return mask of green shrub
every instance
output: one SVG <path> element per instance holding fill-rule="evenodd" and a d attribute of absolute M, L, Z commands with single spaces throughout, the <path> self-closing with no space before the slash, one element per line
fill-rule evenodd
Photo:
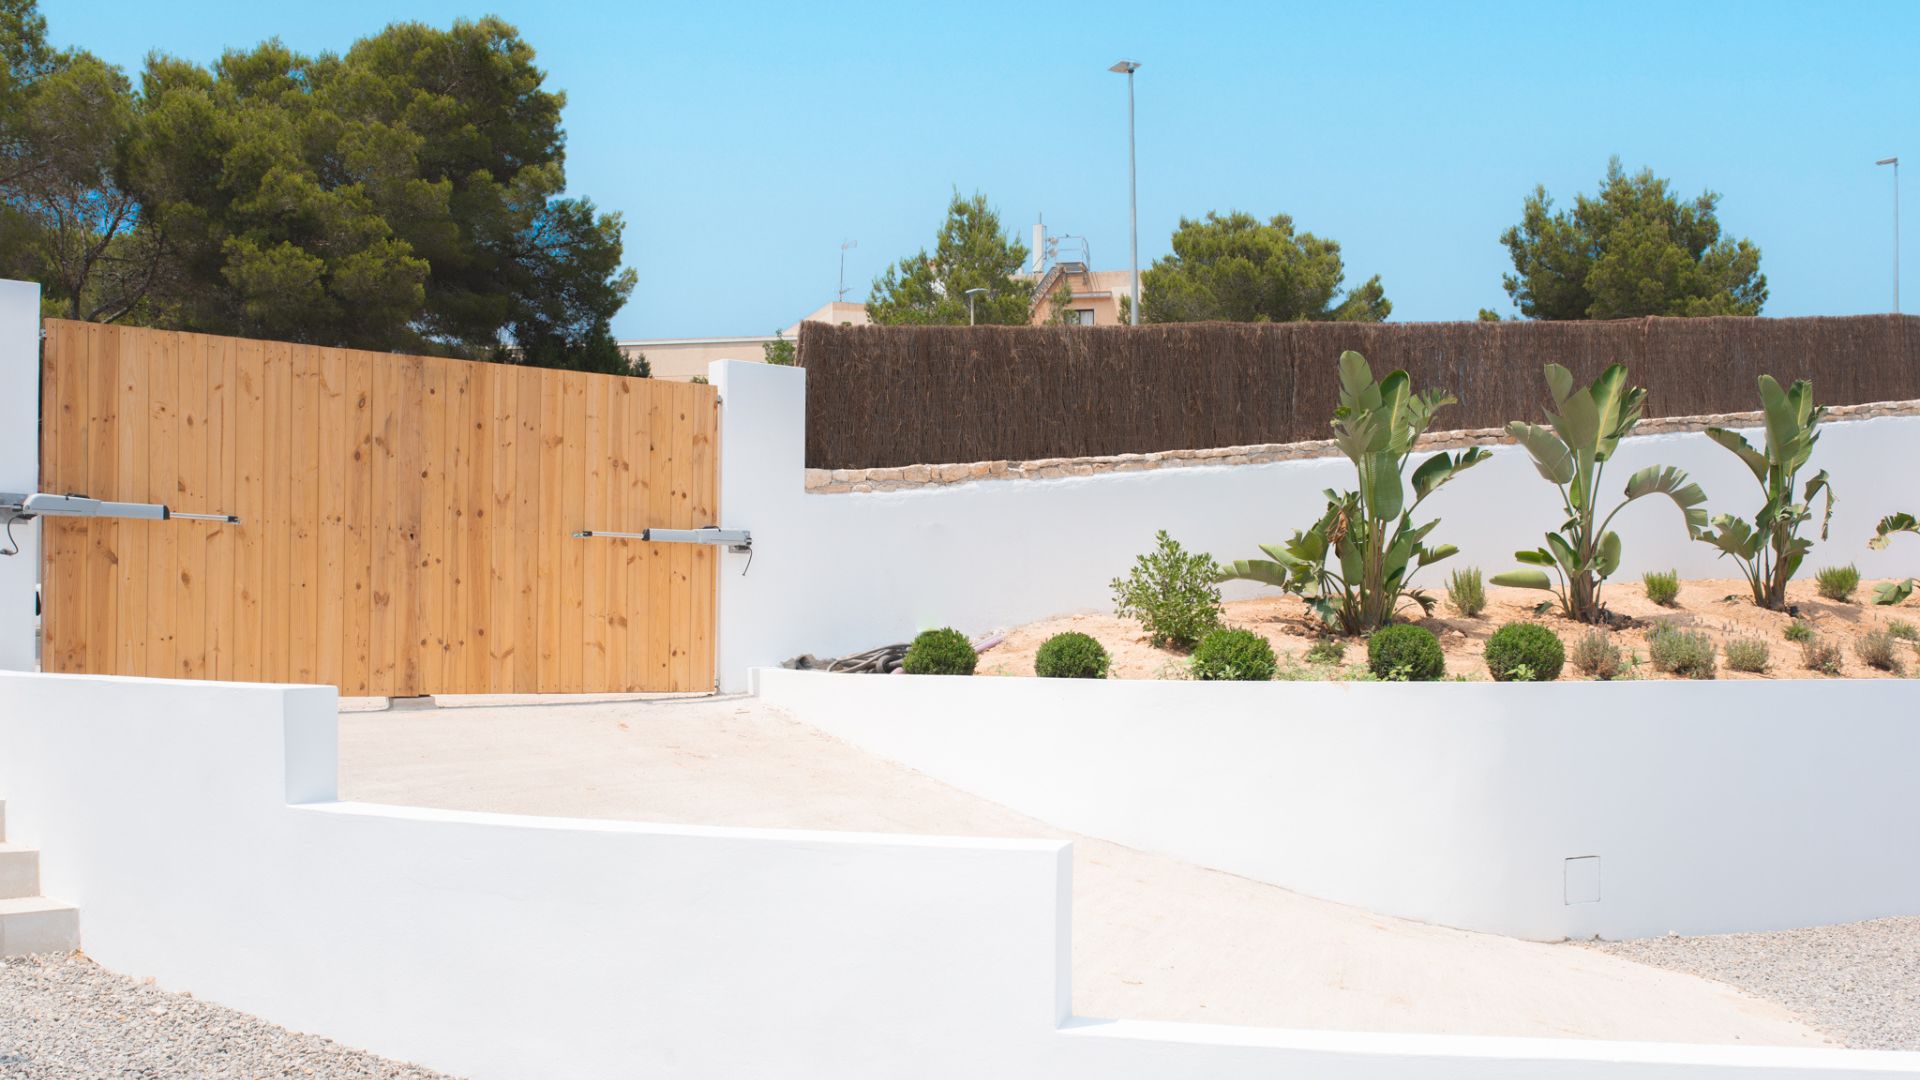
<path fill-rule="evenodd" d="M 1278 667 L 1277 658 L 1271 646 L 1264 637 L 1250 630 L 1221 627 L 1207 634 L 1193 651 L 1191 668 L 1194 679 L 1214 681 L 1267 681 L 1273 678 Z"/>
<path fill-rule="evenodd" d="M 1536 623 L 1516 622 L 1503 625 L 1490 638 L 1485 650 L 1485 661 L 1490 675 L 1497 681 L 1552 681 L 1558 677 L 1565 663 L 1564 645 L 1556 633 L 1547 627 Z"/>
<path fill-rule="evenodd" d="M 1650 660 L 1655 670 L 1695 679 L 1711 679 L 1715 677 L 1717 665 L 1715 648 L 1710 637 L 1705 632 L 1682 630 L 1670 624 L 1663 623 L 1656 626 L 1649 635 Z"/>
<path fill-rule="evenodd" d="M 1346 643 L 1338 638 L 1324 638 L 1317 641 L 1306 650 L 1304 658 L 1308 663 L 1315 664 L 1338 665 L 1345 659 Z"/>
<path fill-rule="evenodd" d="M 1376 678 L 1394 681 L 1437 681 L 1445 676 L 1444 654 L 1436 637 L 1426 628 L 1407 624 L 1384 626 L 1368 638 L 1368 668 Z"/>
<path fill-rule="evenodd" d="M 1912 624 L 1900 619 L 1893 619 L 1886 624 L 1886 632 L 1894 638 L 1910 642 L 1920 641 L 1920 630 Z"/>
<path fill-rule="evenodd" d="M 1896 674 L 1904 673 L 1904 666 L 1898 652 L 1899 641 L 1884 628 L 1875 628 L 1854 641 L 1855 654 L 1871 668 Z"/>
<path fill-rule="evenodd" d="M 1770 647 L 1764 639 L 1754 637 L 1729 640 L 1724 647 L 1724 655 L 1728 668 L 1737 671 L 1751 673 L 1761 673 L 1767 670 L 1770 660 Z"/>
<path fill-rule="evenodd" d="M 1860 575 L 1856 567 L 1850 564 L 1846 566 L 1821 568 L 1816 574 L 1816 579 L 1819 595 L 1827 599 L 1849 603 L 1860 582 Z"/>
<path fill-rule="evenodd" d="M 1680 581 L 1676 571 L 1659 572 L 1655 571 L 1643 575 L 1645 594 L 1649 600 L 1661 606 L 1673 607 L 1677 599 Z"/>
<path fill-rule="evenodd" d="M 1807 669 L 1831 676 L 1841 675 L 1843 654 L 1838 643 L 1822 637 L 1812 637 L 1802 643 L 1802 652 L 1803 664 Z"/>
<path fill-rule="evenodd" d="M 909 674 L 950 675 L 973 675 L 979 658 L 967 637 L 950 627 L 923 631 L 913 640 L 902 662 L 902 669 Z"/>
<path fill-rule="evenodd" d="M 1220 568 L 1209 554 L 1187 552 L 1163 530 L 1157 532 L 1155 551 L 1138 557 L 1128 577 L 1111 581 L 1117 615 L 1139 619 L 1154 646 L 1189 648 L 1221 624 Z"/>
<path fill-rule="evenodd" d="M 1098 641 L 1084 633 L 1068 631 L 1054 635 L 1042 644 L 1035 656 L 1035 672 L 1039 677 L 1101 679 L 1107 677 L 1111 658 Z"/>
<path fill-rule="evenodd" d="M 1806 642 L 1814 636 L 1812 628 L 1807 622 L 1796 619 L 1789 624 L 1784 630 L 1783 635 L 1787 640 L 1795 642 Z"/>
<path fill-rule="evenodd" d="M 1448 604 L 1460 615 L 1470 618 L 1476 617 L 1485 609 L 1486 603 L 1482 574 L 1478 568 L 1468 567 L 1453 572 L 1447 580 Z"/>
<path fill-rule="evenodd" d="M 1619 675 L 1623 666 L 1622 654 L 1605 631 L 1596 629 L 1585 633 L 1574 645 L 1571 659 L 1576 669 L 1596 679 L 1611 680 Z"/>

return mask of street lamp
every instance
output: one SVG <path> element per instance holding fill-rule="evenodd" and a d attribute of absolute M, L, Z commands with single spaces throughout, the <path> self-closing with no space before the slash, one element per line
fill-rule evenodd
<path fill-rule="evenodd" d="M 964 294 L 967 298 L 969 311 L 969 326 L 975 325 L 975 305 L 977 296 L 987 292 L 986 288 L 977 287 L 965 290 Z"/>
<path fill-rule="evenodd" d="M 1891 165 L 1893 170 L 1894 190 L 1893 208 L 1894 248 L 1893 264 L 1894 272 L 1893 311 L 1896 315 L 1900 312 L 1899 297 L 1899 217 L 1898 156 L 1877 160 L 1876 165 Z"/>
<path fill-rule="evenodd" d="M 1135 153 L 1133 75 L 1142 65 L 1130 60 L 1121 60 L 1110 66 L 1109 71 L 1126 75 L 1128 91 L 1131 267 L 1130 323 L 1139 326 L 1141 303 L 1137 236 L 1137 176 Z"/>

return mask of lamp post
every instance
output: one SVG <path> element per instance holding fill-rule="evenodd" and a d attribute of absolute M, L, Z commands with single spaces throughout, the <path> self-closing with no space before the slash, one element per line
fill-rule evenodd
<path fill-rule="evenodd" d="M 1896 315 L 1900 312 L 1899 295 L 1899 217 L 1898 156 L 1877 160 L 1876 165 L 1892 165 L 1894 186 L 1893 211 L 1893 238 L 1894 242 L 1893 265 L 1894 270 L 1893 311 Z"/>
<path fill-rule="evenodd" d="M 978 287 L 965 290 L 964 294 L 967 298 L 969 311 L 969 326 L 975 325 L 975 305 L 977 296 L 987 292 L 987 289 Z"/>
<path fill-rule="evenodd" d="M 1107 70 L 1126 75 L 1128 91 L 1129 170 L 1130 200 L 1131 270 L 1130 323 L 1139 326 L 1141 303 L 1137 236 L 1137 173 L 1135 151 L 1133 75 L 1142 65 L 1130 60 L 1120 60 Z"/>

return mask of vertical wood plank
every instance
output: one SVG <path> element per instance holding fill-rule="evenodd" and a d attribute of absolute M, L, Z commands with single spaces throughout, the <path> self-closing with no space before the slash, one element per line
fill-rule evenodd
<path fill-rule="evenodd" d="M 468 492 L 464 501 L 468 515 L 468 532 L 464 539 L 467 563 L 464 576 L 470 608 L 468 653 L 464 685 L 467 693 L 488 693 L 492 686 L 492 633 L 491 531 L 495 523 L 492 499 L 492 460 L 493 378 L 489 367 L 475 367 L 470 380 L 470 426 L 466 434 L 469 454 Z"/>
<path fill-rule="evenodd" d="M 601 690 L 624 690 L 630 685 L 627 608 L 629 540 L 608 540 L 605 608 L 607 676 Z M 631 379 L 614 378 L 608 380 L 608 400 L 606 454 L 608 459 L 603 487 L 605 493 L 600 518 L 609 530 L 633 531 L 626 519 L 627 429 L 628 404 L 631 398 Z"/>
<path fill-rule="evenodd" d="M 626 514 L 623 531 L 638 532 L 649 526 L 651 484 L 649 415 L 654 393 L 651 382 L 636 383 L 629 404 L 625 437 L 626 469 Z M 626 612 L 628 624 L 626 690 L 639 691 L 649 686 L 652 656 L 649 630 L 651 554 L 653 545 L 627 540 L 625 555 L 628 585 Z"/>
<path fill-rule="evenodd" d="M 424 503 L 425 413 L 425 358 L 395 357 L 389 359 L 399 367 L 401 397 L 398 418 L 395 490 L 398 496 L 400 559 L 395 613 L 396 643 L 401 652 L 396 662 L 397 694 L 410 697 L 422 693 L 422 661 L 425 632 L 422 615 L 425 601 L 422 532 Z"/>
<path fill-rule="evenodd" d="M 451 645 L 446 622 L 448 595 L 446 541 L 448 513 L 447 482 L 449 467 L 447 452 L 448 362 L 430 359 L 422 362 L 424 414 L 418 423 L 424 434 L 421 459 L 420 564 L 424 575 L 417 621 L 421 653 L 419 664 L 419 692 L 436 693 L 444 684 L 444 665 Z"/>
<path fill-rule="evenodd" d="M 540 438 L 540 408 L 543 371 L 531 368 L 515 368 L 517 395 L 517 426 L 514 433 L 516 460 L 516 526 L 513 571 L 519 578 L 514 610 L 519 651 L 515 653 L 514 684 L 521 693 L 539 690 L 537 642 L 538 622 L 538 595 L 542 584 L 538 578 L 537 540 L 539 532 Z"/>
<path fill-rule="evenodd" d="M 674 585 L 672 578 L 671 545 L 647 543 L 646 553 L 649 605 L 647 616 L 648 654 L 647 686 L 651 689 L 672 689 L 672 629 L 671 610 Z M 658 382 L 649 384 L 648 449 L 649 491 L 647 518 L 648 527 L 672 527 L 675 521 L 672 492 L 673 403 L 671 386 Z"/>
<path fill-rule="evenodd" d="M 344 675 L 345 617 L 348 604 L 345 567 L 345 518 L 346 478 L 350 457 L 346 446 L 350 428 L 345 351 L 319 348 L 315 350 L 317 398 L 314 521 L 317 573 L 313 587 L 316 599 L 313 674 L 314 681 L 341 687 Z"/>
<path fill-rule="evenodd" d="M 447 365 L 444 446 L 446 461 L 445 486 L 445 579 L 444 628 L 445 648 L 437 693 L 466 693 L 467 649 L 471 611 L 466 580 L 466 535 L 469 513 L 465 498 L 468 491 L 470 403 L 471 364 L 455 362 Z"/>
<path fill-rule="evenodd" d="M 207 433 L 207 348 L 211 339 L 198 334 L 180 334 L 177 364 L 179 450 L 176 465 L 176 489 L 167 499 L 174 509 L 206 514 L 214 509 L 206 487 Z M 179 562 L 176 596 L 176 667 L 172 677 L 198 679 L 207 678 L 206 625 L 208 619 L 206 541 L 216 525 L 195 520 L 178 520 L 158 526 L 173 535 Z"/>
<path fill-rule="evenodd" d="M 383 357 L 375 357 L 373 362 L 370 529 L 371 557 L 370 663 L 368 693 L 375 695 L 393 695 L 398 684 L 396 618 L 397 584 L 401 576 L 399 565 L 402 554 L 398 535 L 399 495 L 396 489 L 397 475 L 396 408 L 402 392 L 400 372 Z"/>
<path fill-rule="evenodd" d="M 505 365 L 497 365 L 489 373 L 493 396 L 492 479 L 489 512 L 491 518 L 489 568 L 491 610 L 488 625 L 490 633 L 491 686 L 494 693 L 513 693 L 514 653 L 518 643 L 515 603 L 518 590 L 511 574 L 515 536 L 516 505 L 514 490 L 518 472 L 513 436 L 518 420 L 518 391 L 516 374 Z"/>
<path fill-rule="evenodd" d="M 580 693 L 584 686 L 584 660 L 583 651 L 585 569 L 586 549 L 592 541 L 568 539 L 563 545 L 560 578 L 563 583 L 560 648 L 561 660 L 559 692 Z M 585 442 L 581 435 L 586 423 L 586 391 L 581 379 L 569 378 L 564 381 L 563 424 L 567 436 L 562 445 L 562 511 L 567 534 L 590 527 L 586 521 L 586 477 Z"/>
<path fill-rule="evenodd" d="M 120 327 L 89 324 L 86 331 L 87 369 L 89 382 L 88 463 L 87 491 L 117 497 L 119 489 L 117 437 Z M 116 520 L 104 519 L 89 523 L 85 590 L 87 597 L 86 648 L 85 671 L 106 674 L 116 673 L 119 655 L 119 600 L 117 554 L 120 526 Z"/>
<path fill-rule="evenodd" d="M 607 570 L 612 543 L 606 540 L 577 541 L 581 548 L 584 565 L 581 642 L 582 648 L 582 691 L 597 692 L 607 689 L 606 614 Z M 589 528 L 607 529 L 605 513 L 607 478 L 607 378 L 591 376 L 583 379 L 585 421 L 579 436 L 584 442 L 584 494 L 582 518 Z"/>
<path fill-rule="evenodd" d="M 64 321 L 49 327 L 43 371 L 43 452 L 51 451 L 52 459 L 42 461 L 42 478 L 53 482 L 46 488 L 55 492 L 93 494 L 86 489 L 88 471 L 86 425 L 89 415 L 90 382 L 87 338 L 83 325 Z M 91 542 L 87 521 L 49 519 L 43 523 L 42 664 L 47 671 L 80 672 L 86 670 L 88 614 L 86 562 Z"/>
<path fill-rule="evenodd" d="M 234 543 L 235 583 L 233 640 L 234 679 L 262 680 L 268 677 L 264 669 L 264 594 L 270 588 L 265 574 L 268 538 L 275 526 L 268 518 L 266 442 L 265 348 L 262 342 L 238 339 L 233 344 L 235 428 L 236 503 L 232 512 L 241 517 Z"/>
<path fill-rule="evenodd" d="M 236 514 L 237 468 L 235 460 L 237 417 L 233 338 L 206 337 L 207 387 L 207 462 L 209 498 L 216 502 L 212 512 Z M 210 526 L 207 536 L 207 677 L 219 680 L 234 680 L 235 569 L 234 556 L 238 534 L 245 524 L 238 526 L 223 524 Z"/>
<path fill-rule="evenodd" d="M 720 549 L 703 545 L 695 551 L 690 583 L 691 627 L 688 643 L 691 676 L 696 684 L 689 689 L 705 690 L 717 687 L 717 672 L 714 661 L 717 567 L 720 561 Z M 716 464 L 717 392 L 702 385 L 694 395 L 690 443 L 684 448 L 691 456 L 691 501 L 695 527 L 718 523 Z"/>
<path fill-rule="evenodd" d="M 560 683 L 560 625 L 563 602 L 557 574 L 565 547 L 584 542 L 571 537 L 577 527 L 566 521 L 561 508 L 563 484 L 563 456 L 561 448 L 568 437 L 564 424 L 563 407 L 567 372 L 545 371 L 541 381 L 540 439 L 541 471 L 536 562 L 539 580 L 537 637 L 538 661 L 537 679 L 542 687 L 557 687 Z"/>
<path fill-rule="evenodd" d="M 150 458 L 150 501 L 170 501 L 177 496 L 179 451 L 177 362 L 181 335 L 169 332 L 157 335 L 149 350 L 149 420 L 147 452 Z M 163 523 L 147 522 L 138 526 L 149 535 L 145 584 L 148 610 L 147 661 L 145 674 L 157 677 L 177 677 L 178 562 L 177 531 Z"/>
<path fill-rule="evenodd" d="M 343 694 L 366 695 L 372 692 L 372 629 L 375 606 L 373 495 L 376 471 L 373 366 L 377 358 L 360 351 L 346 351 L 344 358 L 345 378 L 346 468 L 342 506 L 343 574 L 342 642 L 340 688 Z"/>
<path fill-rule="evenodd" d="M 691 637 L 691 582 L 694 554 L 689 545 L 671 545 L 673 591 L 671 602 L 671 688 L 675 690 L 695 689 L 689 644 Z M 671 459 L 674 517 L 675 528 L 691 528 L 701 524 L 693 519 L 691 500 L 692 463 L 689 448 L 693 424 L 692 411 L 698 387 L 677 385 L 673 385 Z"/>

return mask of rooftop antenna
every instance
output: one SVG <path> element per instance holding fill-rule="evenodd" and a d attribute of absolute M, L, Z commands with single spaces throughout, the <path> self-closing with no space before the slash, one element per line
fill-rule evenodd
<path fill-rule="evenodd" d="M 857 240 L 847 239 L 840 246 L 839 286 L 836 293 L 837 302 L 844 302 L 848 290 L 844 282 L 845 260 L 847 250 L 857 247 Z"/>

